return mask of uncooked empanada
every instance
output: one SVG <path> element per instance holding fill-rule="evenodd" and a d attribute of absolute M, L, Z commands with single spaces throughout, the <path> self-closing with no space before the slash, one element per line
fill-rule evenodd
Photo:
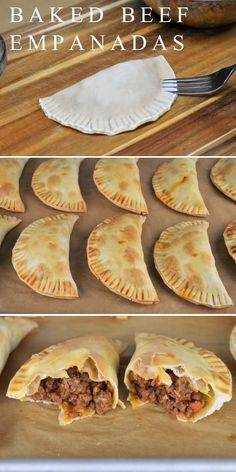
<path fill-rule="evenodd" d="M 122 215 L 106 219 L 101 224 L 97 225 L 89 236 L 87 248 L 88 262 L 91 272 L 107 287 L 112 291 L 135 302 L 143 304 L 151 304 L 158 303 L 158 297 L 154 287 L 149 276 L 145 262 L 141 241 L 142 225 L 145 221 L 145 217 L 132 214 L 122 214 Z"/>
<path fill-rule="evenodd" d="M 223 193 L 236 202 L 236 158 L 229 157 L 231 158 L 222 158 L 218 160 L 216 164 L 212 167 L 211 172 L 211 179 L 214 185 Z"/>
<path fill-rule="evenodd" d="M 225 243 L 228 251 L 230 255 L 234 260 L 236 263 L 236 220 L 235 220 L 227 226 L 223 234 Z"/>
<path fill-rule="evenodd" d="M 37 197 L 47 205 L 62 211 L 75 212 L 87 212 L 86 204 L 82 196 L 78 182 L 78 177 L 80 165 L 82 158 L 55 158 L 46 161 L 39 165 L 33 175 L 32 182 L 32 187 Z"/>
<path fill-rule="evenodd" d="M 173 290 L 179 296 L 193 303 L 204 305 L 214 308 L 220 308 L 229 306 L 233 304 L 220 278 L 215 265 L 215 260 L 211 250 L 207 232 L 208 226 L 208 222 L 196 220 L 180 223 L 168 228 L 161 233 L 160 239 L 156 242 L 154 250 L 154 259 L 156 268 L 167 286 Z"/>
<path fill-rule="evenodd" d="M 0 373 L 1 373 L 7 361 L 9 355 L 18 345 L 25 336 L 34 328 L 38 327 L 37 323 L 32 320 L 28 318 L 16 317 L 0 317 Z"/>
<path fill-rule="evenodd" d="M 76 215 L 68 214 L 61 214 L 47 217 L 37 220 L 24 229 L 16 243 L 13 250 L 12 262 L 19 278 L 35 291 L 46 296 L 58 298 L 78 298 L 78 293 L 77 288 L 70 271 L 69 260 L 70 235 L 74 225 L 78 218 Z"/>
<path fill-rule="evenodd" d="M 205 349 L 195 347 L 193 343 L 180 338 L 174 338 L 148 333 L 141 333 L 136 336 L 136 349 L 126 370 L 125 377 L 125 382 L 129 392 L 129 400 L 134 408 L 149 403 L 158 405 L 165 411 L 175 416 L 178 420 L 193 423 L 213 413 L 221 408 L 224 403 L 230 401 L 232 397 L 232 376 L 226 365 L 213 353 Z"/>
<path fill-rule="evenodd" d="M 28 158 L 1 158 L 0 161 L 0 207 L 12 212 L 24 212 L 25 208 L 20 196 L 19 189 L 19 181 L 24 167 L 28 160 Z"/>
<path fill-rule="evenodd" d="M 235 326 L 232 331 L 230 337 L 230 349 L 231 353 L 236 361 L 236 326 Z"/>
<path fill-rule="evenodd" d="M 202 197 L 199 188 L 196 167 L 197 158 L 176 158 L 172 160 L 169 160 L 160 166 L 155 173 L 152 181 L 154 190 L 157 197 L 166 205 L 179 212 L 201 217 L 206 216 L 209 214 Z"/>
<path fill-rule="evenodd" d="M 85 336 L 71 339 L 50 347 L 39 353 L 32 356 L 18 371 L 10 382 L 7 393 L 8 397 L 24 401 L 42 402 L 57 405 L 60 411 L 59 416 L 59 424 L 64 425 L 69 424 L 82 417 L 91 416 L 95 413 L 101 415 L 114 408 L 119 404 L 123 406 L 118 397 L 118 384 L 117 373 L 119 365 L 119 355 L 124 347 L 120 341 L 113 341 L 101 336 Z"/>
<path fill-rule="evenodd" d="M 175 74 L 163 56 L 153 58 L 134 60 L 120 63 L 99 72 L 51 96 L 39 100 L 40 105 L 47 117 L 56 121 L 63 125 L 68 126 L 88 134 L 94 133 L 111 135 L 132 130 L 145 123 L 155 120 L 169 110 L 177 95 L 164 91 L 162 84 L 163 79 L 175 78 Z"/>
<path fill-rule="evenodd" d="M 102 158 L 96 164 L 93 177 L 94 177 L 94 181 L 99 191 L 114 204 L 127 210 L 140 214 L 147 214 L 148 212 L 147 206 L 143 196 L 140 181 L 139 169 L 137 165 L 138 158 Z"/>
<path fill-rule="evenodd" d="M 1 245 L 3 240 L 7 233 L 19 224 L 20 224 L 22 220 L 15 217 L 10 216 L 6 215 L 0 215 L 0 247 Z"/>

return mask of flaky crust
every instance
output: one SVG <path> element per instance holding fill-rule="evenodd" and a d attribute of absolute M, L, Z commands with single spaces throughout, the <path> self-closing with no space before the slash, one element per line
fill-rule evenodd
<path fill-rule="evenodd" d="M 1 245 L 3 240 L 7 233 L 19 224 L 20 224 L 22 220 L 15 217 L 10 216 L 6 215 L 0 215 L 0 247 Z"/>
<path fill-rule="evenodd" d="M 230 255 L 234 260 L 236 263 L 236 220 L 235 220 L 227 226 L 223 234 L 225 243 L 228 251 Z"/>
<path fill-rule="evenodd" d="M 25 210 L 24 204 L 20 197 L 19 188 L 19 180 L 25 165 L 29 158 L 1 158 L 0 161 L 0 207 L 12 212 L 24 212 Z"/>
<path fill-rule="evenodd" d="M 230 337 L 230 349 L 231 353 L 235 360 L 236 360 L 236 326 L 235 326 L 232 331 Z"/>
<path fill-rule="evenodd" d="M 107 288 L 116 293 L 135 302 L 143 304 L 153 304 L 159 301 L 154 287 L 149 276 L 145 262 L 141 241 L 142 225 L 146 217 L 129 214 L 123 214 L 118 216 L 106 219 L 100 224 L 96 226 L 89 236 L 87 248 L 88 263 L 91 271 Z"/>
<path fill-rule="evenodd" d="M 229 157 L 231 158 L 222 158 L 218 160 L 216 164 L 212 167 L 211 172 L 211 179 L 214 185 L 223 193 L 236 202 L 236 158 Z"/>

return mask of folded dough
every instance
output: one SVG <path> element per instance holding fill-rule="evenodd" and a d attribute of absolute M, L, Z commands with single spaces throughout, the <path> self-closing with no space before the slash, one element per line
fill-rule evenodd
<path fill-rule="evenodd" d="M 164 91 L 161 84 L 163 79 L 175 78 L 175 74 L 163 56 L 159 57 L 123 62 L 103 70 L 53 95 L 39 100 L 40 105 L 47 117 L 64 125 L 89 134 L 96 133 L 110 135 L 132 130 L 145 123 L 155 120 L 169 110 L 177 95 Z"/>
<path fill-rule="evenodd" d="M 211 179 L 214 185 L 223 193 L 236 202 L 236 158 L 229 157 L 231 158 L 222 158 L 218 160 L 216 164 L 212 167 L 211 172 Z"/>
<path fill-rule="evenodd" d="M 118 397 L 118 384 L 117 373 L 119 365 L 119 355 L 125 347 L 120 341 L 113 341 L 101 336 L 85 336 L 74 338 L 50 347 L 37 354 L 33 355 L 18 371 L 10 382 L 7 393 L 7 397 L 18 399 L 22 401 L 32 401 L 56 404 L 60 410 L 59 417 L 59 424 L 64 425 L 69 424 L 82 417 L 91 416 L 96 413 L 101 414 L 115 408 L 119 404 L 123 406 Z"/>
<path fill-rule="evenodd" d="M 209 225 L 204 221 L 194 220 L 180 223 L 168 228 L 161 233 L 160 239 L 156 242 L 154 250 L 154 260 L 156 268 L 167 286 L 173 290 L 179 296 L 193 303 L 204 305 L 214 308 L 221 308 L 229 306 L 233 304 L 220 278 L 215 265 L 215 260 L 211 250 L 207 232 Z"/>
<path fill-rule="evenodd" d="M 235 360 L 236 360 L 236 326 L 235 326 L 232 331 L 230 337 L 230 349 L 231 353 Z"/>
<path fill-rule="evenodd" d="M 20 224 L 22 220 L 15 217 L 10 216 L 6 215 L 0 215 L 0 247 L 3 241 L 3 240 L 7 233 L 19 224 Z"/>
<path fill-rule="evenodd" d="M 139 171 L 137 164 L 138 158 L 102 158 L 96 164 L 93 177 L 94 177 L 94 181 L 99 191 L 109 200 L 116 205 L 132 212 L 146 215 L 148 212 L 147 206 L 142 193 Z"/>
<path fill-rule="evenodd" d="M 0 207 L 12 212 L 24 212 L 25 208 L 20 196 L 19 191 L 19 182 L 23 169 L 29 158 L 14 158 L 1 158 L 0 161 Z"/>
<path fill-rule="evenodd" d="M 1 373 L 5 365 L 9 355 L 18 345 L 25 336 L 34 328 L 38 327 L 37 323 L 32 320 L 28 318 L 16 317 L 0 317 L 0 373 Z"/>
<path fill-rule="evenodd" d="M 193 216 L 199 216 L 204 217 L 209 214 L 202 197 L 199 188 L 196 168 L 197 158 L 188 158 L 175 158 L 166 162 L 160 166 L 155 173 L 152 181 L 154 190 L 157 197 L 165 204 L 171 208 L 179 212 L 189 214 Z"/>
<path fill-rule="evenodd" d="M 12 262 L 19 278 L 35 291 L 46 296 L 58 298 L 78 298 L 78 293 L 77 288 L 70 271 L 69 262 L 69 257 L 70 235 L 74 225 L 78 218 L 76 215 L 68 214 L 61 214 L 43 218 L 35 221 L 25 228 L 18 239 L 13 249 Z"/>
<path fill-rule="evenodd" d="M 82 196 L 78 182 L 78 176 L 81 162 L 83 161 L 83 158 L 53 158 L 55 159 L 50 159 L 40 164 L 33 174 L 32 183 L 33 190 L 37 197 L 44 203 L 49 206 L 59 210 L 71 212 L 87 212 L 86 204 Z"/>
<path fill-rule="evenodd" d="M 211 414 L 222 407 L 223 403 L 231 400 L 232 394 L 232 378 L 229 369 L 215 354 L 205 349 L 195 347 L 193 343 L 177 338 L 173 339 L 168 337 L 154 334 L 142 333 L 136 335 L 136 349 L 125 372 L 125 383 L 129 391 L 129 400 L 134 408 L 147 403 L 157 404 L 166 411 L 176 416 L 178 420 L 193 423 Z"/>
<path fill-rule="evenodd" d="M 227 226 L 223 234 L 225 243 L 228 251 L 230 255 L 234 260 L 236 263 L 236 220 L 235 220 Z"/>
<path fill-rule="evenodd" d="M 106 219 L 100 224 L 96 226 L 89 236 L 87 248 L 88 264 L 91 271 L 104 285 L 112 291 L 134 302 L 145 304 L 157 304 L 159 300 L 154 287 L 149 276 L 145 262 L 141 241 L 142 225 L 145 221 L 145 217 L 132 214 L 122 214 L 122 215 Z"/>

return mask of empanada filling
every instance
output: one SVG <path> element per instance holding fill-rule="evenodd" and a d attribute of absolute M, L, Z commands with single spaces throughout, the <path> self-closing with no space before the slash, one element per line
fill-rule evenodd
<path fill-rule="evenodd" d="M 170 386 L 160 383 L 159 378 L 146 380 L 138 375 L 131 371 L 129 375 L 129 379 L 132 385 L 134 394 L 143 401 L 146 402 L 161 405 L 165 411 L 174 415 L 183 415 L 187 418 L 191 418 L 195 414 L 199 412 L 204 406 L 205 402 L 203 394 L 195 389 L 194 388 L 190 379 L 187 376 L 177 377 L 172 371 L 168 370 L 166 372 L 170 375 L 172 382 Z"/>
<path fill-rule="evenodd" d="M 111 384 L 106 381 L 91 381 L 87 372 L 80 372 L 76 366 L 67 369 L 68 378 L 57 378 L 47 377 L 40 382 L 38 392 L 32 395 L 31 399 L 38 401 L 47 401 L 59 404 L 66 408 L 67 411 L 79 416 L 79 410 L 88 409 L 92 410 L 99 415 L 101 415 L 112 409 L 113 391 Z"/>

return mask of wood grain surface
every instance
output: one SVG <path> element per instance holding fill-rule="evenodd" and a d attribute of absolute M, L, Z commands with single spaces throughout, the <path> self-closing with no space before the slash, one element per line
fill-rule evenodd
<path fill-rule="evenodd" d="M 201 30 L 160 24 L 156 21 L 150 24 L 141 24 L 140 19 L 140 7 L 144 3 L 140 0 L 127 1 L 123 0 L 106 1 L 97 0 L 96 5 L 106 9 L 104 22 L 94 24 L 89 23 L 87 17 L 80 26 L 70 24 L 70 13 L 67 7 L 64 11 L 64 19 L 68 19 L 67 24 L 50 26 L 46 23 L 21 26 L 20 31 L 24 38 L 22 51 L 9 52 L 9 62 L 5 73 L 0 79 L 0 155 L 132 155 L 232 155 L 236 154 L 235 106 L 236 102 L 236 76 L 233 77 L 223 91 L 213 97 L 203 98 L 179 97 L 170 111 L 157 121 L 143 126 L 134 131 L 110 137 L 99 135 L 86 135 L 47 119 L 38 104 L 39 97 L 47 96 L 75 83 L 96 72 L 119 62 L 132 59 L 156 56 L 157 52 L 151 51 L 157 37 L 161 33 L 168 49 L 164 54 L 178 77 L 191 76 L 209 73 L 220 68 L 235 63 L 236 46 L 235 37 L 236 29 L 235 25 L 214 29 Z M 58 51 L 27 51 L 27 34 L 34 34 L 36 39 L 43 34 L 64 34 L 65 41 L 63 47 Z M 131 34 L 144 35 L 148 40 L 148 46 L 144 51 L 136 52 L 131 50 Z M 120 10 L 122 6 L 131 6 L 136 8 L 136 21 L 132 23 L 122 24 Z M 90 52 L 90 34 L 98 35 L 106 34 L 106 45 L 103 52 L 99 49 Z M 172 47 L 174 34 L 184 34 L 185 49 L 181 52 L 174 52 Z M 68 51 L 75 34 L 79 34 L 86 50 L 81 52 Z M 110 50 L 118 33 L 119 33 L 128 51 Z M 86 9 L 91 3 L 85 0 L 78 4 Z M 6 31 L 4 37 L 9 48 L 9 35 Z M 19 29 L 14 32 L 19 33 Z"/>

